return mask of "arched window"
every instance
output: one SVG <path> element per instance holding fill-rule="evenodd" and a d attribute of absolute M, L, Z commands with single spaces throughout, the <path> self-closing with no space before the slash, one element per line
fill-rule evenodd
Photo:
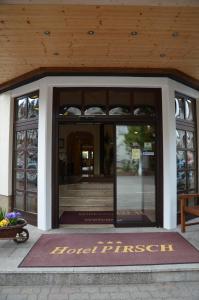
<path fill-rule="evenodd" d="M 136 116 L 144 116 L 142 115 L 154 116 L 155 114 L 155 110 L 153 106 L 149 106 L 143 105 L 142 106 L 138 106 L 134 109 L 133 114 Z"/>
<path fill-rule="evenodd" d="M 77 107 L 69 106 L 71 107 L 65 106 L 61 108 L 60 109 L 59 115 L 68 116 L 77 116 L 81 115 L 81 110 Z"/>
<path fill-rule="evenodd" d="M 84 112 L 85 115 L 106 115 L 106 111 L 104 107 L 98 107 L 94 106 L 96 107 L 91 107 L 87 108 Z"/>
<path fill-rule="evenodd" d="M 109 115 L 129 115 L 130 113 L 130 109 L 127 107 L 114 107 L 113 109 L 112 107 L 109 111 Z"/>

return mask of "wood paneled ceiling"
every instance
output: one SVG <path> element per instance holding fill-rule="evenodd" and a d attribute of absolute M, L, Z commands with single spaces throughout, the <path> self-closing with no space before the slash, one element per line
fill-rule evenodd
<path fill-rule="evenodd" d="M 154 68 L 170 68 L 179 70 L 194 78 L 199 80 L 199 6 L 161 6 L 95 5 L 67 5 L 27 4 L 21 5 L 17 4 L 9 5 L 0 3 L 0 84 L 4 83 L 27 72 L 43 67 L 96 67 L 143 68 L 147 69 Z"/>

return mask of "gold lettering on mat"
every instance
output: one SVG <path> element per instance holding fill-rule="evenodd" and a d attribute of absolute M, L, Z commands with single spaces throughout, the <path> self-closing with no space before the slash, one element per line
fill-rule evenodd
<path fill-rule="evenodd" d="M 65 254 L 70 255 L 84 255 L 88 254 L 90 255 L 97 254 L 101 254 L 105 255 L 113 253 L 120 254 L 127 254 L 142 253 L 147 252 L 152 253 L 163 252 L 161 253 L 167 252 L 171 252 L 175 251 L 174 247 L 172 243 L 166 244 L 162 244 L 130 245 L 125 245 L 120 241 L 115 242 L 110 240 L 106 242 L 99 241 L 94 245 L 89 248 L 72 248 L 68 246 L 58 246 L 51 250 L 49 254 L 56 255 L 61 255 Z"/>

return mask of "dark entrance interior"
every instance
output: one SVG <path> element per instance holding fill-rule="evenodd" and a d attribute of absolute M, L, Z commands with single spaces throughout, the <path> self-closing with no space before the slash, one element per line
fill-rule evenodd
<path fill-rule="evenodd" d="M 161 135 L 162 131 L 161 122 L 161 93 L 159 89 L 99 88 L 54 88 L 54 102 L 53 151 L 55 159 L 53 163 L 53 193 L 54 197 L 53 206 L 53 223 L 55 228 L 62 224 L 111 224 L 115 226 L 162 226 L 163 201 L 162 196 L 162 146 Z"/>

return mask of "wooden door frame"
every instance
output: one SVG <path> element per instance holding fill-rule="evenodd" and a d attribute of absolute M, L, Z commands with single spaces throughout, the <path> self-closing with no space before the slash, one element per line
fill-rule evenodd
<path fill-rule="evenodd" d="M 127 124 L 138 124 L 138 122 L 143 123 L 141 124 L 151 123 L 151 118 L 144 117 L 134 120 L 118 117 L 113 118 L 107 117 L 95 117 L 83 118 L 75 120 L 71 118 L 66 119 L 57 117 L 58 114 L 59 92 L 63 91 L 63 87 L 59 88 L 55 87 L 53 89 L 53 104 L 52 127 L 52 228 L 59 228 L 59 202 L 58 161 L 58 157 L 59 151 L 58 147 L 59 135 L 59 124 L 76 124 L 80 123 L 82 124 L 97 123 L 118 125 Z M 157 137 L 156 142 L 156 154 L 157 152 L 156 161 L 157 166 L 156 179 L 156 222 L 155 226 L 159 227 L 163 227 L 163 201 L 164 203 L 163 194 L 163 151 L 162 128 L 162 93 L 160 88 L 151 88 L 151 90 L 158 90 L 157 97 L 158 97 L 156 105 L 157 105 L 157 115 L 155 119 L 155 125 Z M 114 184 L 114 211 L 116 211 L 116 194 L 115 181 Z M 116 222 L 114 220 L 114 225 L 117 226 Z M 118 89 L 112 87 L 110 89 Z M 135 89 L 130 87 L 129 87 L 129 89 Z M 115 156 L 114 159 L 115 162 Z"/>

